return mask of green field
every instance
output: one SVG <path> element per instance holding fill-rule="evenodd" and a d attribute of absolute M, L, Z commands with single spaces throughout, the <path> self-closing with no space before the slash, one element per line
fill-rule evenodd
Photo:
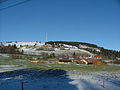
<path fill-rule="evenodd" d="M 15 57 L 14 59 L 10 54 L 10 57 L 0 57 L 0 65 L 18 65 L 18 67 L 29 68 L 44 69 L 55 69 L 70 70 L 74 70 L 89 71 L 115 71 L 120 70 L 120 66 L 113 66 L 107 65 L 103 66 L 89 65 L 75 65 L 77 64 L 67 65 L 54 64 L 50 64 L 36 63 L 31 63 L 29 57 L 28 57 L 24 55 L 22 55 L 18 58 Z M 32 56 L 35 57 L 37 56 Z"/>

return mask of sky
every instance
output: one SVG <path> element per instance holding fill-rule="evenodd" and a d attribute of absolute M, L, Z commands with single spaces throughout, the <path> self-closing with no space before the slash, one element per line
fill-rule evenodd
<path fill-rule="evenodd" d="M 36 41 L 45 42 L 45 36 L 47 31 L 48 37 L 48 41 L 70 41 L 85 42 L 95 44 L 102 47 L 109 49 L 118 50 L 120 50 L 120 0 L 31 0 L 25 3 L 20 4 L 18 5 L 14 5 L 17 3 L 22 2 L 27 0 L 6 0 L 7 1 L 5 2 L 0 2 L 0 42 L 13 41 L 24 41 L 22 42 L 31 41 Z M 13 5 L 13 7 L 9 7 L 9 6 Z M 1 1 L 5 1 L 5 0 L 0 0 Z M 5 8 L 7 9 L 2 9 Z"/>

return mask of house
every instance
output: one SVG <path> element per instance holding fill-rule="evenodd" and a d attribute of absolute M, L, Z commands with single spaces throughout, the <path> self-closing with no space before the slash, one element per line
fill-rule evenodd
<path fill-rule="evenodd" d="M 94 56 L 94 59 L 102 59 L 102 56 Z"/>
<path fill-rule="evenodd" d="M 29 62 L 35 63 L 39 63 L 39 60 L 33 60 Z"/>
<path fill-rule="evenodd" d="M 88 60 L 88 64 L 99 65 L 105 65 L 108 64 L 100 60 Z"/>
<path fill-rule="evenodd" d="M 74 58 L 72 57 L 67 58 L 70 60 L 74 60 Z"/>
<path fill-rule="evenodd" d="M 56 63 L 59 64 L 72 64 L 74 63 L 70 60 L 60 60 Z"/>
<path fill-rule="evenodd" d="M 62 60 L 66 58 L 65 56 L 61 56 L 57 57 L 58 60 Z"/>
<path fill-rule="evenodd" d="M 88 61 L 86 60 L 81 60 L 80 64 L 88 64 Z"/>
<path fill-rule="evenodd" d="M 29 62 L 36 63 L 50 63 L 47 61 L 37 60 L 33 60 Z"/>
<path fill-rule="evenodd" d="M 88 64 L 87 60 L 81 59 L 83 60 L 77 59 L 72 61 L 76 64 Z"/>
<path fill-rule="evenodd" d="M 100 60 L 86 60 L 84 59 L 80 61 L 79 64 L 85 64 L 90 65 L 88 64 L 99 65 L 104 65 L 108 64 Z"/>
<path fill-rule="evenodd" d="M 80 60 L 78 59 L 76 59 L 72 61 L 76 64 L 80 64 Z"/>
<path fill-rule="evenodd" d="M 118 58 L 115 59 L 120 60 L 120 58 L 116 57 Z"/>
<path fill-rule="evenodd" d="M 50 44 L 45 44 L 47 45 L 43 45 L 43 47 L 52 47 L 52 45 Z"/>
<path fill-rule="evenodd" d="M 74 56 L 74 59 L 83 59 L 85 57 L 81 56 Z"/>

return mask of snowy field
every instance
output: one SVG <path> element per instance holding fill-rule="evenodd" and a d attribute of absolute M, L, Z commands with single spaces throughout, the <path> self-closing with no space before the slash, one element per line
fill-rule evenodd
<path fill-rule="evenodd" d="M 0 73 L 3 72 L 12 71 L 18 69 L 22 69 L 22 67 L 18 67 L 18 65 L 0 65 Z"/>
<path fill-rule="evenodd" d="M 37 48 L 27 48 L 24 47 L 20 48 L 20 52 L 21 51 L 23 50 L 25 55 L 26 54 L 37 55 L 41 55 L 41 53 L 49 53 L 47 54 L 55 53 L 56 55 L 60 55 L 65 54 L 63 55 L 73 54 L 74 52 L 78 54 L 86 54 L 93 55 L 93 54 L 85 50 L 81 49 L 75 49 L 77 48 L 73 49 L 75 48 L 71 48 L 67 50 L 68 49 L 64 50 L 60 50 L 59 48 L 55 48 L 55 51 L 49 51 L 39 50 L 39 51 L 35 49 Z"/>
<path fill-rule="evenodd" d="M 27 69 L 17 69 L 19 70 L 9 71 L 1 72 L 0 75 L 0 90 L 22 90 L 22 86 L 24 90 L 120 90 L 120 71 L 116 71 L 108 72 L 107 71 L 101 72 L 103 71 L 97 72 L 89 72 L 76 70 L 66 71 L 58 69 L 53 70 L 51 69 L 47 70 Z"/>

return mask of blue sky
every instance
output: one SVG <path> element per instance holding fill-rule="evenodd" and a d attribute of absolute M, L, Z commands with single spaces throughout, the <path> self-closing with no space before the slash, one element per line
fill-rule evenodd
<path fill-rule="evenodd" d="M 23 4 L 0 11 L 0 40 L 1 42 L 8 41 L 39 41 L 44 42 L 45 40 L 45 34 L 47 31 L 48 35 L 48 40 L 51 41 L 71 41 L 86 42 L 98 45 L 108 49 L 120 50 L 120 38 L 119 40 L 120 34 L 120 0 L 32 0 L 28 2 Z M 9 0 L 3 3 L 0 3 L 0 9 L 14 4 L 20 2 L 19 0 Z M 20 0 L 24 1 L 26 0 Z"/>

